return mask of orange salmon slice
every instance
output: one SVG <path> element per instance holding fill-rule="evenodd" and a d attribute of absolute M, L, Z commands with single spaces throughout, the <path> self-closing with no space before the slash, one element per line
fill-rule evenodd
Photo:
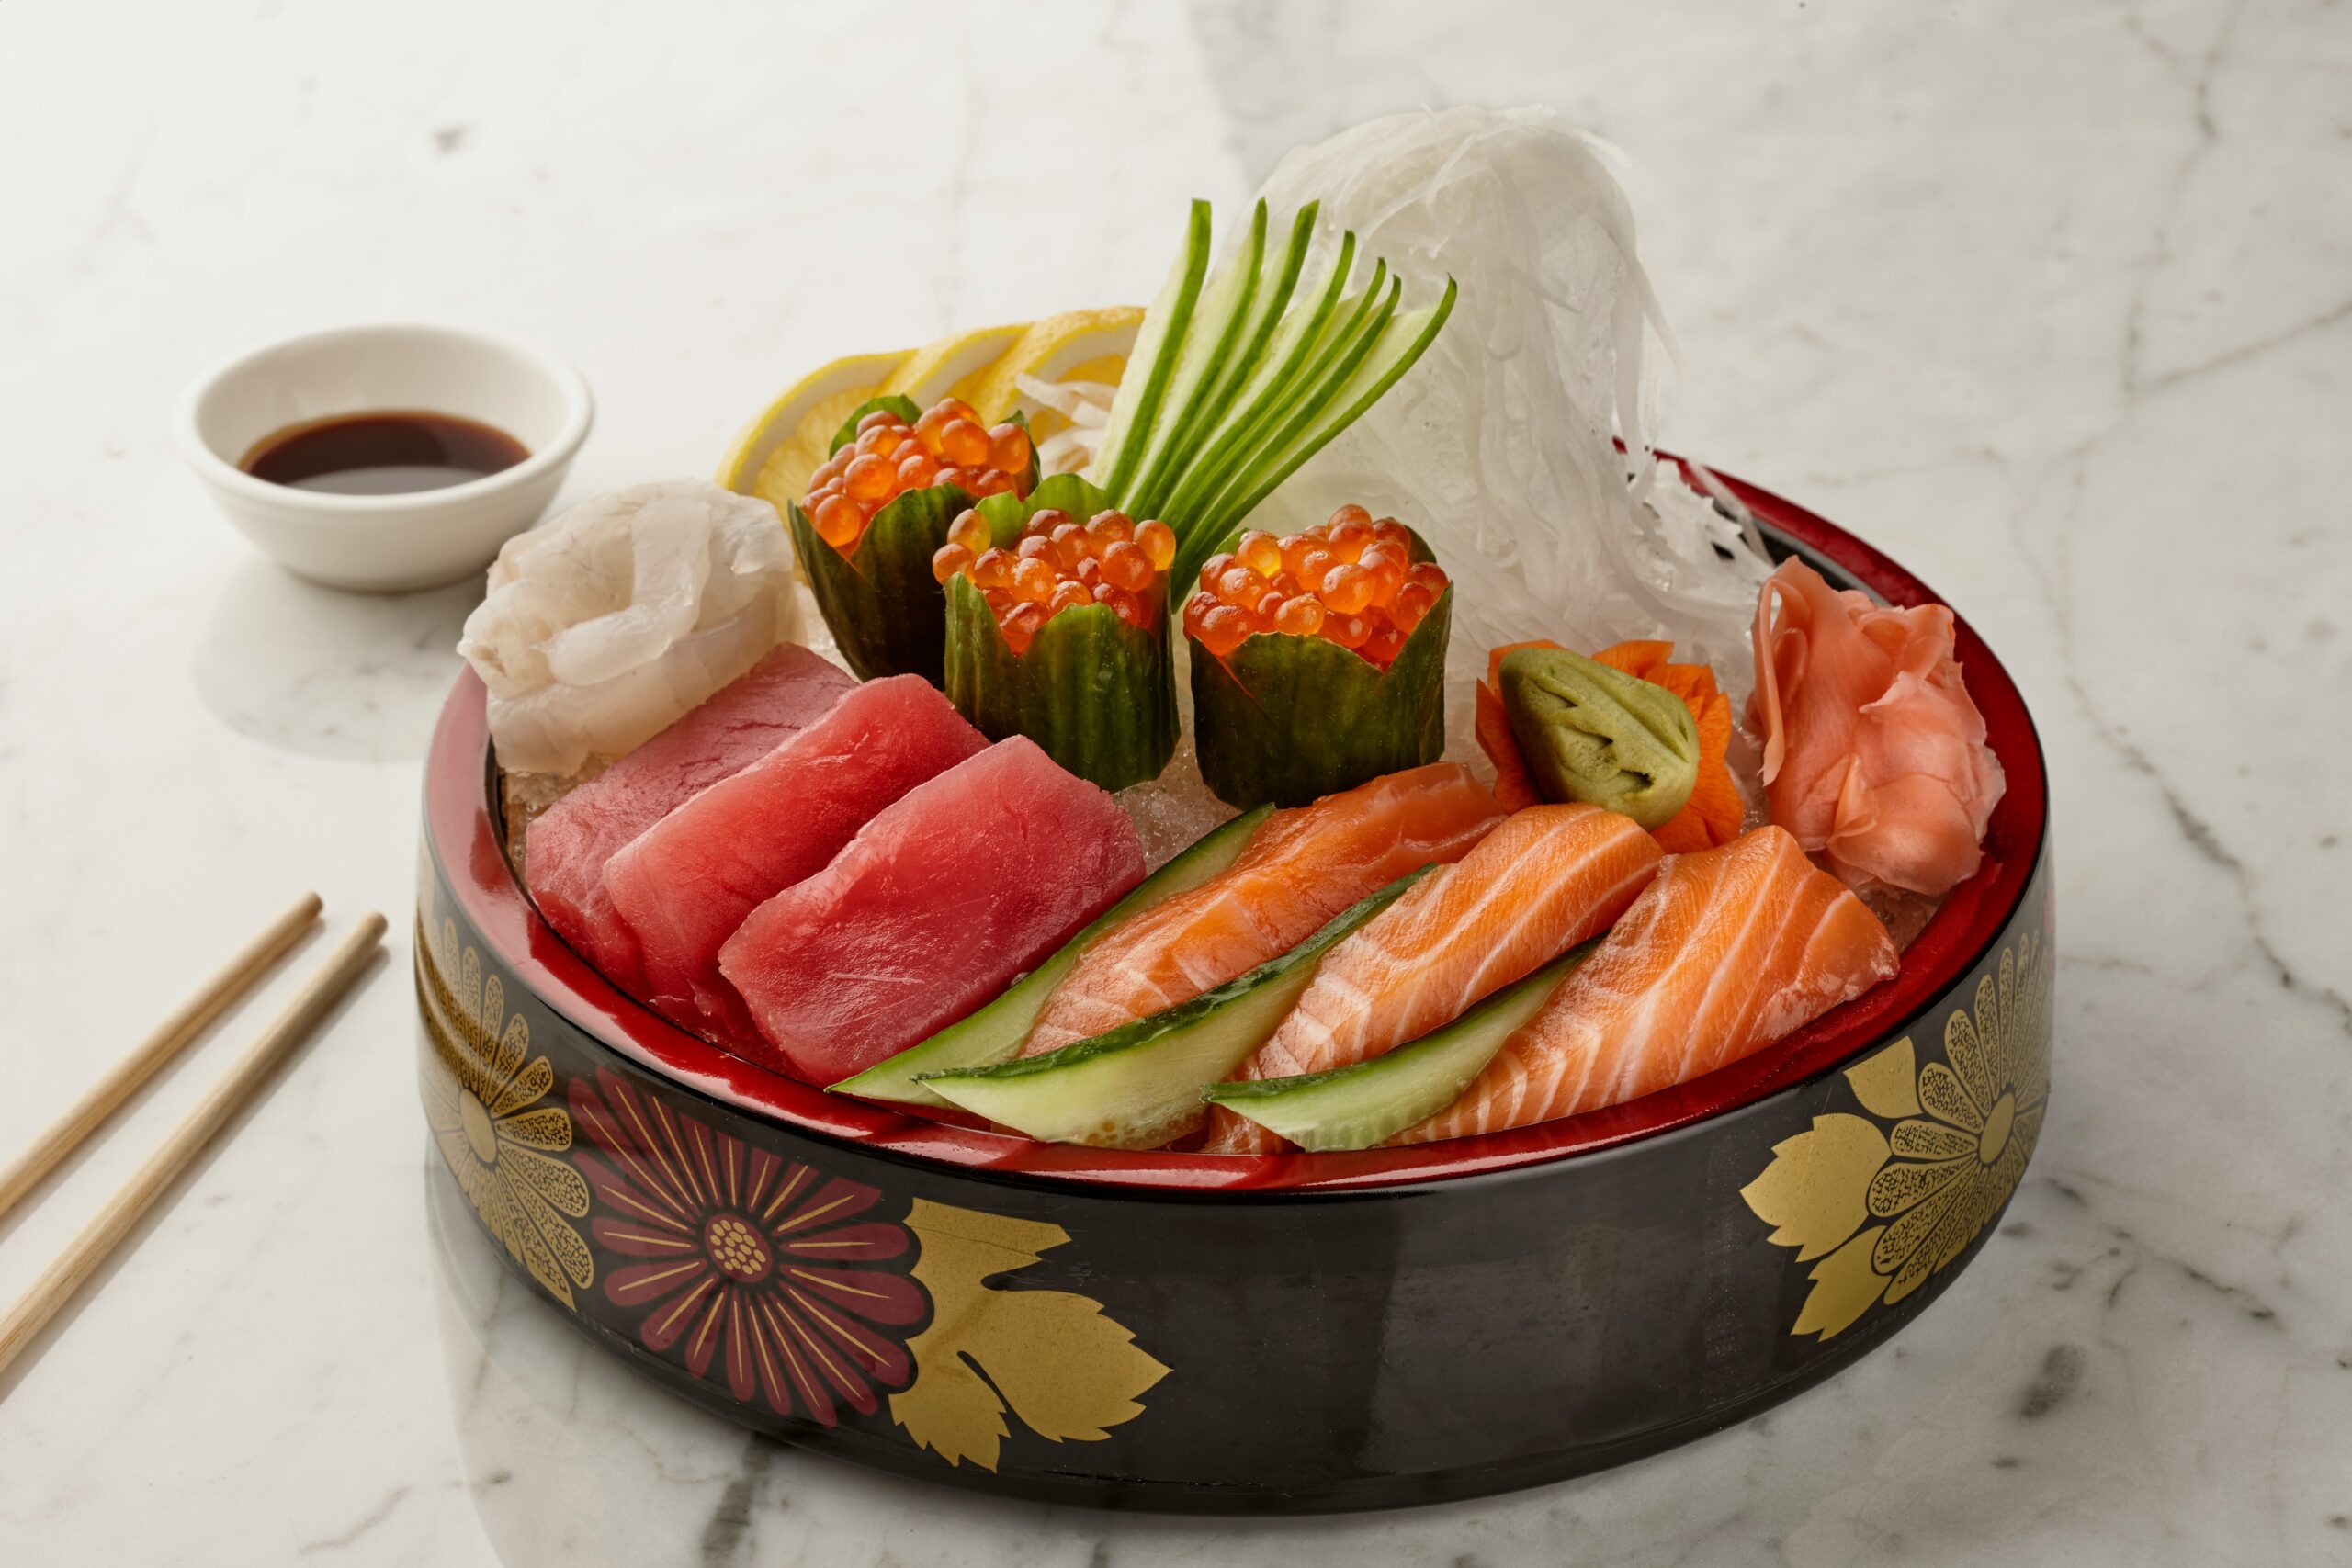
<path fill-rule="evenodd" d="M 1895 974 L 1898 952 L 1884 927 L 1840 881 L 1816 868 L 1787 830 L 1763 826 L 1718 849 L 1671 858 L 1619 923 L 1535 1016 L 1513 1034 L 1454 1104 L 1391 1141 L 1416 1144 L 1521 1127 L 1623 1102 L 1693 1078 L 1743 1058 Z"/>
<path fill-rule="evenodd" d="M 1273 812 L 1233 864 L 1219 875 L 1126 921 L 1092 942 L 1045 1004 L 1021 1055 L 1034 1055 L 1084 1039 L 1192 998 L 1291 949 L 1336 915 L 1398 877 L 1429 864 L 1457 861 L 1503 818 L 1490 793 L 1459 764 L 1439 763 L 1393 773 L 1303 807 Z"/>
<path fill-rule="evenodd" d="M 1319 1072 L 1371 1059 L 1453 1020 L 1487 995 L 1513 983 L 1613 924 L 1657 874 L 1663 856 L 1652 836 L 1623 815 L 1584 804 L 1530 806 L 1512 814 L 1456 863 L 1434 873 L 1326 953 L 1294 1010 L 1236 1077 L 1261 1078 Z M 1263 1126 L 1216 1107 L 1205 1153 L 1270 1153 L 1286 1145 Z"/>

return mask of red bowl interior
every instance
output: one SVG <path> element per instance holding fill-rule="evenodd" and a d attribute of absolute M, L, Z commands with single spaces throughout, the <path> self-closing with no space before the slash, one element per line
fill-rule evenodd
<path fill-rule="evenodd" d="M 1012 1176 L 1197 1191 L 1361 1188 L 1506 1170 L 1600 1149 L 1683 1125 L 1830 1069 L 1905 1027 L 1973 966 L 2019 904 L 2041 852 L 2046 820 L 2046 781 L 2040 746 L 2024 703 L 2007 671 L 1964 618 L 1957 622 L 1957 652 L 2008 783 L 1988 827 L 1984 867 L 1952 893 L 1905 953 L 1897 977 L 1770 1047 L 1711 1075 L 1616 1107 L 1519 1130 L 1400 1149 L 1250 1156 L 1136 1153 L 1042 1144 L 832 1095 L 725 1053 L 622 995 L 567 946 L 539 917 L 503 857 L 490 807 L 485 690 L 469 670 L 458 681 L 439 719 L 425 772 L 425 825 L 466 912 L 524 985 L 567 1018 L 648 1067 L 756 1115 L 875 1149 Z M 1759 517 L 1901 607 L 1936 601 L 1936 594 L 1890 558 L 1813 513 L 1754 486 L 1718 475 Z"/>

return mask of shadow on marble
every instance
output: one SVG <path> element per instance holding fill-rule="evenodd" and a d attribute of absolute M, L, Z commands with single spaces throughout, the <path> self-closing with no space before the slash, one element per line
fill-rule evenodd
<path fill-rule="evenodd" d="M 437 713 L 460 664 L 453 650 L 465 618 L 482 595 L 480 575 L 437 589 L 391 596 L 339 592 L 303 581 L 257 555 L 239 564 L 223 586 L 193 657 L 194 683 L 206 705 L 233 730 L 278 750 L 340 761 L 401 761 L 422 759 Z"/>

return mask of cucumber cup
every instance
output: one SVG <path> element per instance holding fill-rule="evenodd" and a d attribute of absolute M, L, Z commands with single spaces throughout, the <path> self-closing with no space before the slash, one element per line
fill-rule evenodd
<path fill-rule="evenodd" d="M 1187 614 L 1195 739 L 1204 779 L 1218 797 L 1234 806 L 1299 806 L 1386 773 L 1437 761 L 1444 748 L 1444 677 L 1453 590 L 1435 572 L 1415 590 L 1414 620 L 1409 633 L 1388 632 L 1384 642 L 1347 646 L 1320 631 L 1254 630 L 1227 647 Z M 1278 542 L 1246 534 L 1231 543 L 1242 552 L 1288 547 L 1306 535 Z M 1411 558 L 1417 571 L 1432 561 L 1424 541 L 1410 535 Z M 1320 625 L 1327 615 L 1318 601 L 1308 616 Z"/>
<path fill-rule="evenodd" d="M 910 672 L 944 687 L 946 641 L 944 592 L 933 575 L 932 563 L 954 518 L 978 499 L 963 485 L 946 481 L 905 489 L 871 514 L 846 550 L 825 538 L 817 516 L 798 503 L 788 506 L 786 520 L 801 570 L 851 671 L 862 680 Z M 872 413 L 888 412 L 915 430 L 925 416 L 904 396 L 876 399 L 854 412 L 832 439 L 834 457 L 860 438 L 859 423 Z M 1035 487 L 1038 466 L 1033 450 L 1026 457 L 1021 489 Z M 1017 412 L 1008 423 L 1023 425 Z"/>
<path fill-rule="evenodd" d="M 1062 768 L 1105 789 L 1118 790 L 1159 776 L 1178 741 L 1178 718 L 1162 581 L 1131 600 L 1145 610 L 1138 626 L 1102 602 L 1057 608 L 1028 633 L 1009 636 L 997 608 L 967 572 L 950 576 L 945 589 L 944 691 L 960 712 L 992 740 L 1021 733 L 1035 741 Z M 1073 475 L 1057 475 L 1037 485 L 1025 499 L 1007 493 L 984 500 L 976 508 L 998 549 L 1013 549 L 1037 513 L 1055 510 L 1079 524 L 1113 509 L 1106 494 Z"/>

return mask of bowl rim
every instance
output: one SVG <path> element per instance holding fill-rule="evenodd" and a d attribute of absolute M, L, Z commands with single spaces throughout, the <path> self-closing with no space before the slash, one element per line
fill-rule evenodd
<path fill-rule="evenodd" d="M 1733 1112 L 1795 1090 L 1919 1025 L 1986 956 L 2021 909 L 2048 850 L 2048 784 L 2043 751 L 2021 693 L 1988 646 L 1955 610 L 1956 649 L 2008 783 L 1987 832 L 1985 864 L 1951 894 L 1908 950 L 1896 978 L 1744 1059 L 1684 1084 L 1603 1110 L 1523 1128 L 1396 1149 L 1240 1156 L 1108 1150 L 1046 1144 L 831 1093 L 729 1055 L 622 994 L 563 942 L 537 914 L 507 860 L 491 803 L 495 773 L 488 740 L 485 688 L 469 669 L 461 673 L 440 716 L 425 766 L 424 832 L 448 887 L 485 942 L 538 1000 L 591 1038 L 650 1072 L 748 1117 L 866 1155 L 1015 1185 L 1179 1199 L 1307 1198 L 1458 1186 L 1465 1179 L 1538 1172 Z M 1944 601 L 1883 553 L 1807 510 L 1733 476 L 1709 471 L 1800 556 L 1836 567 L 1897 607 Z"/>
<path fill-rule="evenodd" d="M 175 412 L 174 429 L 185 460 L 211 486 L 247 501 L 322 517 L 401 515 L 461 505 L 524 489 L 563 469 L 577 454 L 594 425 L 594 397 L 584 377 L 571 362 L 526 339 L 502 332 L 435 322 L 393 321 L 355 323 L 289 335 L 243 350 L 217 362 L 188 387 Z M 201 432 L 199 415 L 207 400 L 220 386 L 274 355 L 306 347 L 358 344 L 385 338 L 448 340 L 494 350 L 527 367 L 555 389 L 562 405 L 562 420 L 556 435 L 513 466 L 463 483 L 423 491 L 368 495 L 303 490 L 260 479 L 218 454 Z"/>

